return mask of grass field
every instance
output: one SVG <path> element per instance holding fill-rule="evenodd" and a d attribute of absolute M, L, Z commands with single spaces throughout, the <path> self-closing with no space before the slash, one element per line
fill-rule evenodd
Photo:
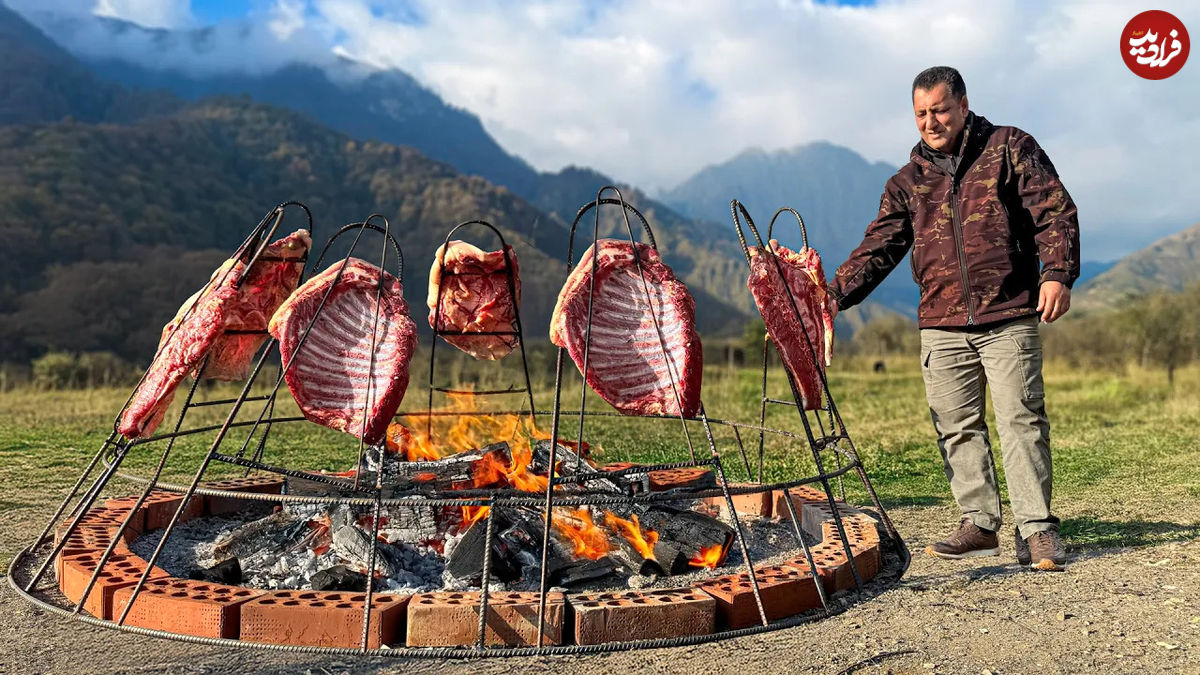
<path fill-rule="evenodd" d="M 1164 372 L 1131 370 L 1123 374 L 1070 370 L 1050 366 L 1045 373 L 1055 467 L 1055 502 L 1068 542 L 1076 547 L 1134 546 L 1200 535 L 1196 503 L 1200 492 L 1200 367 L 1179 372 L 1174 389 L 1168 389 Z M 122 390 L 16 391 L 0 395 L 0 516 L 41 524 L 102 441 L 129 392 Z M 831 371 L 831 387 L 851 435 L 886 506 L 943 505 L 950 497 L 938 454 L 920 376 L 913 359 L 895 359 L 883 375 L 850 364 Z M 601 461 L 676 461 L 688 458 L 679 421 L 589 418 L 584 438 L 602 447 Z M 276 427 L 266 457 L 269 462 L 313 469 L 342 470 L 351 466 L 358 447 L 351 437 L 302 422 Z M 754 423 L 758 416 L 759 371 L 752 369 L 709 368 L 705 374 L 705 398 L 709 417 Z M 766 443 L 763 478 L 771 481 L 813 474 L 812 458 L 806 446 L 776 436 Z M 212 433 L 186 437 L 174 449 L 167 478 L 181 481 L 192 474 L 212 439 Z M 717 445 L 732 479 L 747 478 L 730 430 L 716 426 Z M 126 467 L 144 475 L 157 463 L 161 444 L 139 447 L 127 460 Z M 0 564 L 5 565 L 30 535 L 9 527 L 0 538 Z M 800 432 L 799 419 L 793 409 L 773 405 L 766 425 Z M 222 421 L 225 408 L 212 407 L 189 416 L 189 426 Z M 415 373 L 404 410 L 423 410 L 427 391 L 419 387 Z M 564 387 L 563 408 L 578 408 L 580 380 L 572 374 Z M 758 434 L 743 432 L 742 441 L 756 464 Z M 708 454 L 701 427 L 692 423 L 690 430 L 699 453 Z M 539 386 L 538 408 L 551 408 L 551 386 Z M 577 418 L 565 418 L 561 436 L 572 439 L 577 433 Z M 786 390 L 778 372 L 771 379 L 771 394 L 781 398 Z M 851 501 L 861 501 L 865 494 L 850 480 L 846 481 Z M 224 386 L 202 392 L 212 399 L 237 392 Z M 284 394 L 276 414 L 294 414 L 289 395 Z M 604 402 L 589 398 L 589 410 L 608 410 Z M 234 467 L 215 466 L 212 475 L 237 473 Z M 240 419 L 257 415 L 259 408 L 250 406 Z M 497 384 L 483 378 L 477 386 L 487 388 Z"/>

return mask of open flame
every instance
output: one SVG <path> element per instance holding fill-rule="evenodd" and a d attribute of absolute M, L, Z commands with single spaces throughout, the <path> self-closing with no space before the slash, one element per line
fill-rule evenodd
<path fill-rule="evenodd" d="M 714 569 L 723 562 L 727 548 L 721 544 L 715 544 L 711 546 L 702 548 L 699 552 L 688 561 L 688 564 L 695 567 Z"/>
<path fill-rule="evenodd" d="M 462 529 L 465 529 L 487 516 L 491 507 L 483 506 L 462 506 Z"/>
<path fill-rule="evenodd" d="M 529 445 L 530 440 L 548 440 L 549 435 L 538 430 L 526 416 L 512 414 L 478 415 L 477 395 L 468 393 L 448 394 L 449 404 L 436 412 L 443 413 L 463 413 L 435 416 L 428 420 L 424 414 L 411 414 L 388 426 L 386 444 L 389 452 L 402 453 L 407 461 L 434 461 L 453 454 L 474 450 L 499 441 L 508 441 L 513 447 Z"/>
<path fill-rule="evenodd" d="M 534 473 L 529 468 L 532 458 L 532 452 L 527 445 L 510 447 L 511 458 L 507 458 L 501 451 L 490 451 L 472 464 L 472 488 L 510 487 L 523 491 L 532 492 L 545 491 L 549 478 Z"/>
<path fill-rule="evenodd" d="M 645 560 L 656 560 L 653 549 L 659 538 L 658 532 L 648 529 L 642 529 L 637 515 L 633 514 L 630 520 L 623 519 L 610 512 L 605 512 L 605 525 L 615 530 L 625 538 Z"/>
<path fill-rule="evenodd" d="M 553 524 L 556 531 L 565 538 L 571 541 L 574 546 L 574 556 L 594 560 L 602 558 L 612 549 L 607 534 L 594 524 L 591 513 L 587 508 L 569 511 L 569 517 L 563 514 L 556 515 Z"/>

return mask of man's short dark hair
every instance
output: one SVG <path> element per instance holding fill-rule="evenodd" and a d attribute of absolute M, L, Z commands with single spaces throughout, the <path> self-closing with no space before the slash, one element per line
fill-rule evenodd
<path fill-rule="evenodd" d="M 918 89 L 931 90 L 940 84 L 945 84 L 951 96 L 960 100 L 966 95 L 966 86 L 961 74 L 955 68 L 947 66 L 935 66 L 924 70 L 916 76 L 913 82 L 913 94 Z"/>

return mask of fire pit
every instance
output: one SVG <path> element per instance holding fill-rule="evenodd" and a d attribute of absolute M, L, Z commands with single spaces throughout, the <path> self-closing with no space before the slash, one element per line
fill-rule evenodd
<path fill-rule="evenodd" d="M 536 410 L 525 357 L 523 333 L 514 299 L 512 329 L 482 333 L 514 343 L 524 371 L 523 387 L 474 392 L 435 385 L 437 336 L 463 337 L 435 321 L 427 409 L 397 413 L 380 443 L 359 442 L 357 458 L 342 475 L 271 464 L 271 430 L 310 423 L 305 417 L 275 414 L 275 402 L 287 365 L 268 394 L 249 395 L 271 353 L 269 341 L 237 398 L 203 400 L 193 383 L 171 433 L 128 439 L 113 430 L 39 538 L 14 559 L 9 580 L 29 600 L 80 620 L 180 639 L 331 652 L 442 657 L 567 652 L 683 645 L 796 625 L 834 612 L 833 594 L 859 589 L 891 561 L 897 578 L 907 566 L 907 551 L 878 502 L 826 386 L 824 404 L 812 413 L 796 400 L 802 432 L 707 417 L 702 404 L 690 415 L 670 366 L 676 412 L 637 415 L 648 423 L 675 427 L 688 454 L 670 463 L 595 465 L 584 431 L 587 420 L 620 414 L 586 409 L 586 388 L 578 411 L 562 407 L 564 348 L 559 353 L 552 410 Z M 762 449 L 766 436 L 783 438 L 811 451 L 817 474 L 769 484 L 762 481 Z M 177 439 L 196 434 L 212 435 L 210 450 L 189 485 L 173 485 L 160 480 Z M 572 224 L 569 262 L 574 262 L 574 232 L 586 212 L 595 211 L 594 241 L 598 240 L 600 206 L 618 206 L 633 244 L 632 213 L 654 246 L 650 225 L 611 188 L 617 196 L 585 204 Z M 336 234 L 356 233 L 351 253 L 367 230 L 383 234 L 382 261 L 394 249 L 400 279 L 404 263 L 385 218 L 371 217 Z M 834 498 L 834 485 L 853 470 L 875 503 L 872 514 Z M 154 447 L 162 451 L 155 473 L 141 478 L 120 470 L 128 453 Z M 287 203 L 267 215 L 239 252 L 261 251 L 283 218 Z M 186 425 L 188 412 L 202 406 L 226 406 L 225 422 L 216 426 Z M 104 488 L 118 475 L 143 484 L 140 494 L 102 501 Z M 486 411 L 475 408 L 485 396 L 525 397 L 527 406 L 517 411 Z M 222 481 L 204 480 L 213 462 L 246 467 L 246 478 Z M 755 477 L 741 433 L 758 434 L 759 470 Z M 738 456 L 748 482 L 731 482 L 723 461 Z M 515 262 L 506 254 L 501 270 L 516 298 Z M 451 406 L 433 408 L 434 392 L 450 396 Z M 768 396 L 764 369 L 762 405 L 786 403 Z M 567 422 L 578 430 L 569 441 L 561 432 Z"/>

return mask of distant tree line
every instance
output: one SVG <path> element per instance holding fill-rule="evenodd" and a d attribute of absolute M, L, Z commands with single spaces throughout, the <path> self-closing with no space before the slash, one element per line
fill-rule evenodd
<path fill-rule="evenodd" d="M 1164 290 L 1133 298 L 1112 309 L 1089 312 L 1075 311 L 1054 324 L 1042 327 L 1045 355 L 1048 360 L 1077 368 L 1123 372 L 1131 365 L 1164 369 L 1169 383 L 1173 386 L 1177 370 L 1200 360 L 1200 283 L 1177 292 Z M 896 314 L 873 319 L 847 338 L 839 335 L 834 358 L 880 361 L 890 357 L 918 356 L 920 347 L 920 337 L 915 320 Z M 743 348 L 751 355 L 758 354 L 766 332 L 761 319 L 748 322 L 742 341 Z M 759 357 L 751 356 L 749 363 L 756 363 Z"/>
<path fill-rule="evenodd" d="M 1045 331 L 1045 352 L 1048 358 L 1065 362 L 1073 367 L 1121 371 L 1131 364 L 1146 368 L 1156 367 L 1165 369 L 1169 384 L 1173 385 L 1177 369 L 1200 360 L 1200 284 L 1195 284 L 1179 292 L 1160 291 L 1128 300 L 1114 310 L 1070 316 Z"/>
<path fill-rule="evenodd" d="M 1163 368 L 1172 387 L 1177 370 L 1200 360 L 1200 283 L 1179 292 L 1162 291 L 1132 299 L 1115 309 L 1089 313 L 1071 314 L 1052 325 L 1043 327 L 1046 360 L 1078 368 L 1123 372 L 1131 365 L 1147 368 Z M 135 363 L 110 351 L 71 352 L 52 350 L 29 362 L 0 364 L 0 391 L 21 386 L 60 389 L 129 385 L 137 381 L 144 363 Z M 847 339 L 840 339 L 834 351 L 837 359 L 883 360 L 887 357 L 917 356 L 921 339 L 914 321 L 896 314 L 871 320 Z M 545 384 L 553 368 L 556 349 L 545 340 L 531 341 L 526 348 L 531 376 Z M 762 320 L 749 321 L 740 342 L 745 365 L 757 365 L 765 330 Z M 445 362 L 438 369 L 452 377 L 473 365 L 454 349 L 438 350 Z"/>

